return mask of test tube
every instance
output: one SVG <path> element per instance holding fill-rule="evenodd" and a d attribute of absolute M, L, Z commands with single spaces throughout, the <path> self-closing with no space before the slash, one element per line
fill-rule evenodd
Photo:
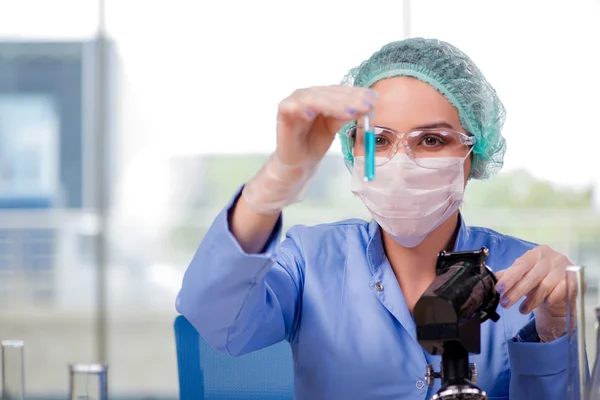
<path fill-rule="evenodd" d="M 364 118 L 364 129 L 365 133 L 364 137 L 365 159 L 365 172 L 364 181 L 373 181 L 375 174 L 375 135 L 371 125 L 371 116 L 367 114 Z"/>
<path fill-rule="evenodd" d="M 107 372 L 108 366 L 104 364 L 94 363 L 92 364 L 75 364 L 69 365 L 70 384 L 69 387 L 69 400 L 108 400 Z"/>
<path fill-rule="evenodd" d="M 24 380 L 24 342 L 20 340 L 5 340 L 0 343 L 2 351 L 2 400 L 23 400 L 25 395 Z"/>
<path fill-rule="evenodd" d="M 584 274 L 584 267 L 580 266 L 569 266 L 566 270 L 566 286 L 571 290 L 567 290 L 566 305 L 567 314 L 566 323 L 568 346 L 568 358 L 567 362 L 568 370 L 568 400 L 580 400 L 585 398 L 588 372 L 587 359 L 585 348 L 585 329 Z"/>

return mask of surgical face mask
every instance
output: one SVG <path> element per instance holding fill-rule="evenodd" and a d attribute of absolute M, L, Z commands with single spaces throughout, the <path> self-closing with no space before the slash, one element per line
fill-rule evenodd
<path fill-rule="evenodd" d="M 381 228 L 392 236 L 400 244 L 405 247 L 415 247 L 450 216 L 458 210 L 463 201 L 464 189 L 464 158 L 428 158 L 425 164 L 427 168 L 418 165 L 405 154 L 399 152 L 388 162 L 377 167 L 374 181 L 364 182 L 364 157 L 355 157 L 351 185 L 352 192 L 361 199 Z"/>

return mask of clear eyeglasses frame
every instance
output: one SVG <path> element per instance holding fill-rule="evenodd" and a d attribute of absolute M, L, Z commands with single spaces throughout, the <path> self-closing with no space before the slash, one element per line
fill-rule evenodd
<path fill-rule="evenodd" d="M 431 168 L 431 165 L 439 165 L 430 161 L 435 158 L 456 159 L 457 163 L 464 161 L 471 152 L 476 142 L 476 138 L 465 133 L 445 128 L 424 129 L 407 132 L 399 132 L 389 128 L 378 126 L 372 126 L 375 137 L 375 166 L 383 165 L 393 158 L 400 151 L 406 153 L 416 164 L 426 168 Z M 346 130 L 347 142 L 352 156 L 364 156 L 364 127 L 360 125 L 354 125 Z"/>

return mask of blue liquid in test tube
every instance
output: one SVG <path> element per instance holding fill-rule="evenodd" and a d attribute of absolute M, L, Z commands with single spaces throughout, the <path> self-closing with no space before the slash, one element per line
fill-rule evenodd
<path fill-rule="evenodd" d="M 364 138 L 365 160 L 365 172 L 364 181 L 373 181 L 375 174 L 375 135 L 373 130 L 371 126 L 370 116 L 364 116 L 364 129 L 365 133 Z"/>

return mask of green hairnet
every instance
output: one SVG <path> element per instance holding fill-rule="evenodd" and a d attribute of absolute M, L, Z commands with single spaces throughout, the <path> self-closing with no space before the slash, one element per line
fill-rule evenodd
<path fill-rule="evenodd" d="M 461 123 L 465 130 L 477 139 L 473 151 L 473 159 L 471 177 L 481 179 L 495 175 L 502 167 L 507 144 L 501 133 L 505 118 L 505 109 L 495 91 L 472 61 L 460 50 L 448 43 L 433 39 L 411 38 L 405 40 L 393 42 L 386 45 L 357 67 L 352 69 L 344 78 L 342 84 L 361 87 L 370 87 L 381 79 L 399 76 L 411 76 L 429 84 L 445 96 L 458 111 Z M 339 134 L 343 149 L 345 162 L 350 170 L 353 165 L 353 157 L 350 151 L 345 133 L 347 126 Z"/>

